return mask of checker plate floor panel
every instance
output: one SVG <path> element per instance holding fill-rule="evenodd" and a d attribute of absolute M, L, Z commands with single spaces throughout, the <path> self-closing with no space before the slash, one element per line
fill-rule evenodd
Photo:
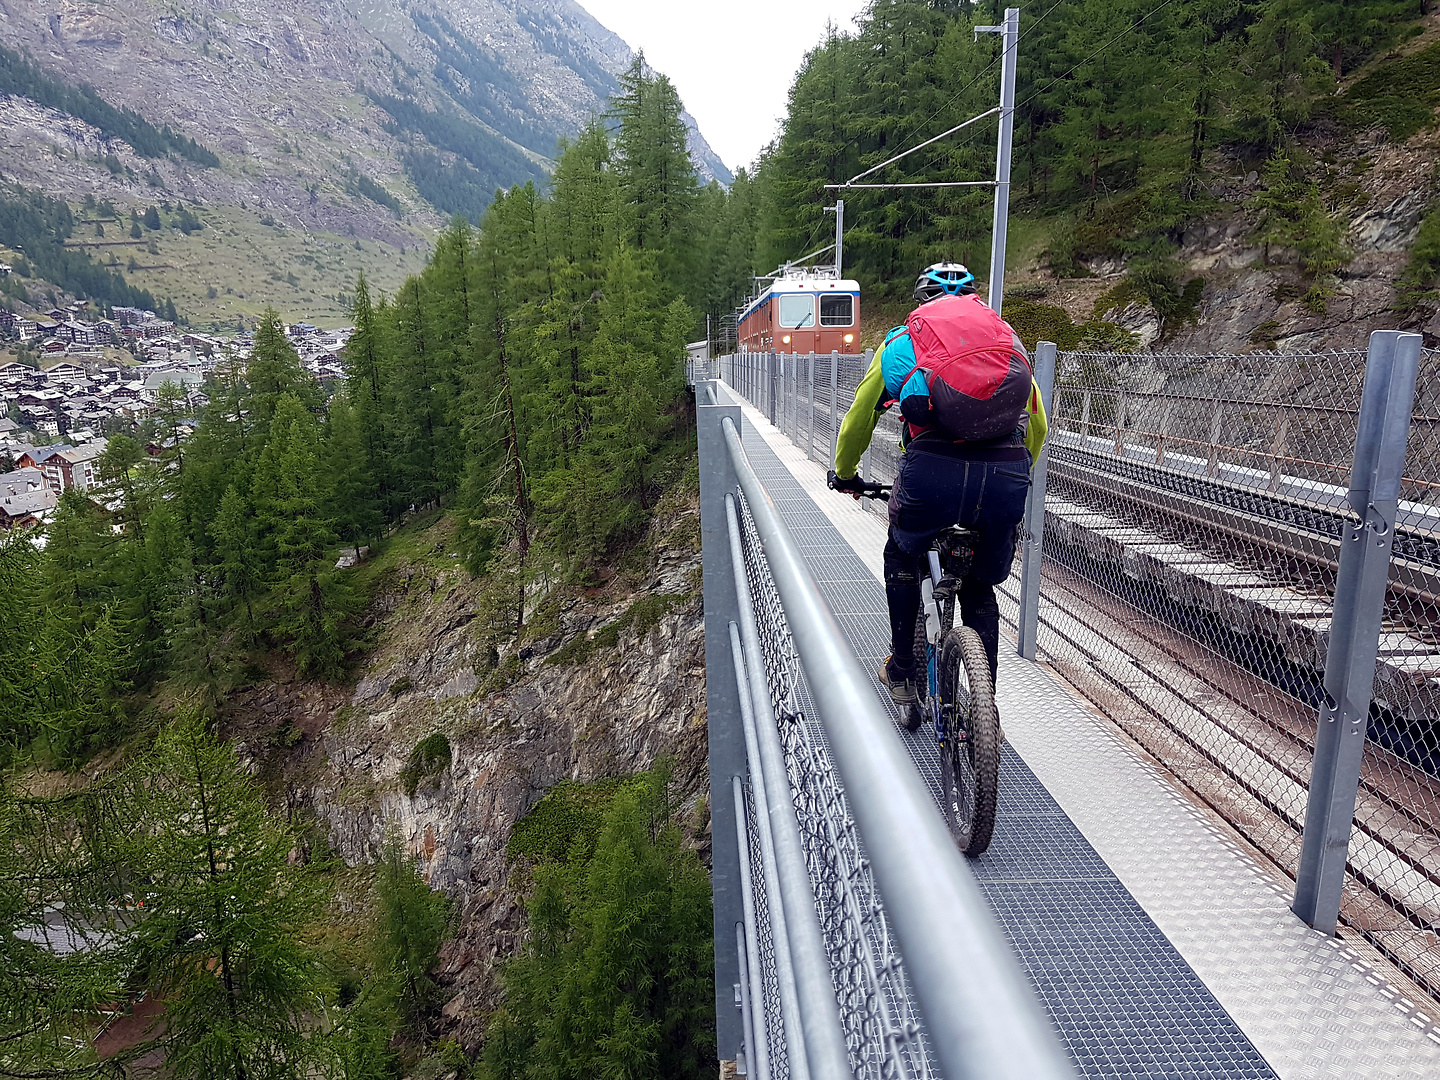
<path fill-rule="evenodd" d="M 1276 1075 L 1230 1016 L 1010 746 L 1003 754 L 1000 804 L 993 846 L 970 866 L 1082 1076 L 1110 1080 L 1149 1078 L 1270 1078 Z M 818 514 L 814 503 L 747 418 L 742 439 L 752 464 L 787 522 L 804 540 L 804 555 L 865 668 L 874 673 L 888 650 L 889 634 L 884 589 L 833 524 Z M 932 791 L 938 797 L 938 761 L 933 740 L 900 731 Z M 809 709 L 809 693 L 801 686 L 802 705 Z"/>

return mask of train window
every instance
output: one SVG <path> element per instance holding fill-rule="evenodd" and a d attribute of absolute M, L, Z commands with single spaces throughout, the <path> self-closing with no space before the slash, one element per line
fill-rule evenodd
<path fill-rule="evenodd" d="M 782 294 L 779 299 L 779 321 L 781 327 L 796 329 L 815 326 L 814 296 L 810 294 Z"/>
<path fill-rule="evenodd" d="M 850 326 L 853 322 L 853 296 L 849 294 L 840 294 L 826 295 L 822 294 L 819 299 L 820 326 Z"/>

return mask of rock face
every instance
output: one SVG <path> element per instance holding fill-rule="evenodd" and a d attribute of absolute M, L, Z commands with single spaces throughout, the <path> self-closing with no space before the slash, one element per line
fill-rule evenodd
<path fill-rule="evenodd" d="M 402 180 L 401 155 L 417 136 L 398 131 L 373 96 L 406 95 L 425 112 L 451 112 L 467 119 L 534 164 L 538 177 L 559 136 L 574 134 L 605 102 L 632 56 L 629 47 L 571 0 L 202 0 L 161 4 L 151 0 L 0 0 L 0 44 L 25 51 L 48 73 L 71 83 L 89 83 L 111 104 L 132 108 L 157 126 L 168 124 L 220 154 L 225 167 L 208 171 L 184 162 L 129 160 L 124 146 L 67 117 L 0 96 L 0 124 L 8 149 L 0 174 L 62 197 L 103 196 L 125 205 L 166 194 L 200 202 L 258 206 L 284 225 L 401 242 L 391 212 L 346 188 L 352 168 L 388 188 L 431 226 L 442 221 Z M 704 173 L 728 181 L 729 173 L 695 130 L 691 150 Z M 134 176 L 112 176 L 96 159 L 112 151 L 134 167 Z M 74 162 L 57 170 L 56 158 Z"/>
<path fill-rule="evenodd" d="M 1394 313 L 1395 281 L 1403 271 L 1431 197 L 1437 146 L 1434 133 L 1425 133 L 1405 146 L 1362 141 L 1351 152 L 1364 155 L 1369 164 L 1358 180 L 1361 197 L 1340 212 L 1350 220 L 1346 241 L 1354 257 L 1341 271 L 1324 313 L 1310 310 L 1300 299 L 1284 299 L 1277 287 L 1284 279 L 1284 271 L 1262 267 L 1263 252 L 1250 240 L 1253 212 L 1238 208 L 1187 234 L 1179 257 L 1207 280 L 1198 326 L 1179 332 L 1172 347 L 1179 352 L 1241 352 L 1257 346 L 1297 351 L 1336 348 L 1363 348 L 1371 331 L 1379 329 L 1427 330 L 1427 345 L 1440 344 L 1440 326 L 1425 327 L 1434 310 L 1403 317 Z"/>
<path fill-rule="evenodd" d="M 457 900 L 458 931 L 443 951 L 441 976 L 454 995 L 444 1009 L 452 1034 L 473 1047 L 498 994 L 494 963 L 513 954 L 525 921 L 506 861 L 506 846 L 514 823 L 559 779 L 586 781 L 645 770 L 663 753 L 675 757 L 675 793 L 693 820 L 704 819 L 707 751 L 696 507 L 664 515 L 664 534 L 652 538 L 649 570 L 624 586 L 614 583 L 590 597 L 570 597 L 543 640 L 500 642 L 499 669 L 489 668 L 491 639 L 483 609 L 485 585 L 455 564 L 401 566 L 382 595 L 383 637 L 353 691 L 328 691 L 305 684 L 267 685 L 237 696 L 229 727 L 260 769 L 267 758 L 263 747 L 298 742 L 291 750 L 269 752 L 270 765 L 278 758 L 287 803 L 312 815 L 334 849 L 351 865 L 373 860 L 391 829 L 418 857 L 429 882 Z M 671 608 L 651 629 L 621 629 L 616 646 L 598 645 L 580 665 L 549 662 L 561 646 L 616 621 L 638 598 L 670 597 Z M 438 731 L 449 740 L 452 762 L 436 776 L 421 778 L 411 797 L 400 775 L 418 741 Z M 300 734 L 276 740 L 274 724 L 283 716 Z"/>
<path fill-rule="evenodd" d="M 1264 250 L 1254 238 L 1259 214 L 1247 204 L 1259 189 L 1255 173 L 1216 181 L 1210 191 L 1221 202 L 1217 212 L 1190 227 L 1181 239 L 1175 256 L 1189 274 L 1203 277 L 1205 287 L 1192 324 L 1162 328 L 1160 317 L 1147 303 L 1130 302 L 1104 316 L 1138 335 L 1140 347 L 1189 354 L 1231 354 L 1262 350 L 1305 351 L 1365 347 L 1370 332 L 1380 329 L 1400 329 L 1423 333 L 1428 347 L 1440 346 L 1440 314 L 1434 302 L 1404 314 L 1395 312 L 1396 282 L 1404 271 L 1426 210 L 1434 204 L 1440 136 L 1427 130 L 1404 144 L 1386 143 L 1378 132 L 1344 143 L 1332 139 L 1307 148 L 1315 159 L 1335 160 L 1338 179 L 1328 191 L 1348 193 L 1333 210 L 1347 226 L 1345 242 L 1351 257 L 1336 276 L 1322 312 L 1309 308 L 1301 295 L 1307 287 L 1294 268 L 1294 253 L 1275 251 L 1267 267 Z M 1089 263 L 1090 277 L 1046 282 L 1045 302 L 1060 305 L 1077 323 L 1091 319 L 1097 301 L 1122 280 L 1127 268 L 1119 258 L 1098 258 Z"/>

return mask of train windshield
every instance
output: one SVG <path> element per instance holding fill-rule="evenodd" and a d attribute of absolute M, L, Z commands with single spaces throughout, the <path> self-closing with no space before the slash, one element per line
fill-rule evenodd
<path fill-rule="evenodd" d="M 853 322 L 853 297 L 849 294 L 823 295 L 819 297 L 820 326 L 850 326 Z"/>
<path fill-rule="evenodd" d="M 814 296 L 810 294 L 782 294 L 779 298 L 779 325 L 784 328 L 796 329 L 815 326 Z"/>

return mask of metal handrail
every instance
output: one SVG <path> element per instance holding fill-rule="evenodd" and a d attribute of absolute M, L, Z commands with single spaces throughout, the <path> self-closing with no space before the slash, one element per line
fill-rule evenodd
<path fill-rule="evenodd" d="M 721 423 L 731 464 L 748 503 L 817 708 L 891 920 L 943 1074 L 951 1080 L 1058 1080 L 1075 1076 L 1070 1065 L 927 791 L 765 488 L 751 466 L 734 423 L 727 417 Z"/>
<path fill-rule="evenodd" d="M 775 873 L 773 882 L 767 878 L 767 893 L 777 887 L 788 941 L 785 946 L 793 975 L 795 996 L 784 1018 L 791 1077 L 830 1080 L 852 1075 L 796 812 L 773 707 L 763 676 L 764 666 L 754 609 L 745 575 L 737 510 L 733 496 L 726 496 L 726 512 L 740 618 L 739 625 L 729 625 L 738 679 L 742 658 L 753 712 L 746 710 L 743 690 L 740 701 L 754 789 L 764 788 L 766 816 L 760 825 L 763 837 L 768 827 Z M 795 1037 L 797 1033 L 803 1033 L 803 1056 Z"/>

